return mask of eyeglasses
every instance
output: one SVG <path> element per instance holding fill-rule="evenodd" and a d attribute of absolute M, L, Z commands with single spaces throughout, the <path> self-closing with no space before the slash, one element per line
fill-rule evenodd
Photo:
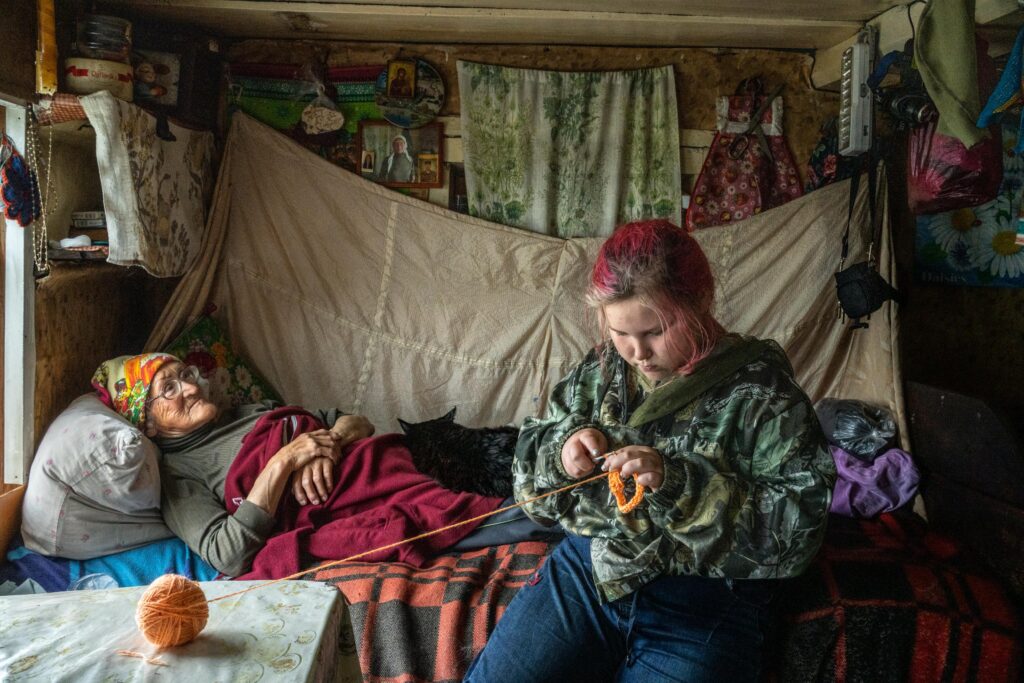
<path fill-rule="evenodd" d="M 160 389 L 160 393 L 155 396 L 151 397 L 146 401 L 147 405 L 159 398 L 170 400 L 176 399 L 183 391 L 182 383 L 186 383 L 197 386 L 201 375 L 199 369 L 194 366 L 186 366 L 178 375 L 176 378 L 165 379 Z"/>

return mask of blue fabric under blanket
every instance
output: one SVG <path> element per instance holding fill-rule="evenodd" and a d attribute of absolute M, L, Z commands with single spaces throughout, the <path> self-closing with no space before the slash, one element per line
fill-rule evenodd
<path fill-rule="evenodd" d="M 175 573 L 197 581 L 208 581 L 216 578 L 219 573 L 203 560 L 178 538 L 168 538 L 133 549 L 110 555 L 88 560 L 74 560 L 44 556 L 27 549 L 18 539 L 12 545 L 6 556 L 8 565 L 0 568 L 0 581 L 9 580 L 19 583 L 31 577 L 47 591 L 63 591 L 80 578 L 93 574 L 108 575 L 121 587 L 140 586 L 148 584 L 163 574 Z"/>

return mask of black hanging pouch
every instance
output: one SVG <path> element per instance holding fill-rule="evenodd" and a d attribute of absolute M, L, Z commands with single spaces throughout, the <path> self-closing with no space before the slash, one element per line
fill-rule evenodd
<path fill-rule="evenodd" d="M 880 308 L 886 300 L 896 300 L 898 293 L 878 272 L 873 259 L 873 252 L 875 239 L 876 207 L 875 201 L 877 160 L 873 155 L 868 155 L 868 164 L 869 198 L 871 241 L 868 248 L 868 259 L 843 268 L 848 253 L 850 228 L 854 203 L 858 192 L 860 173 L 854 173 L 850 180 L 850 192 L 847 227 L 843 237 L 840 269 L 835 275 L 838 301 L 843 313 L 852 320 L 852 328 L 867 328 L 869 323 L 860 321 Z"/>

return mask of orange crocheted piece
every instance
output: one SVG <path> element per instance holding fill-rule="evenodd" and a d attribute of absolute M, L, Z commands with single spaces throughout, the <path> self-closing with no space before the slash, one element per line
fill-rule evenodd
<path fill-rule="evenodd" d="M 645 491 L 645 487 L 636 480 L 636 474 L 633 475 L 636 488 L 632 499 L 626 501 L 625 490 L 625 484 L 618 471 L 612 471 L 609 473 L 608 480 L 609 487 L 616 500 L 617 507 L 622 514 L 627 514 L 637 507 L 644 497 Z"/>

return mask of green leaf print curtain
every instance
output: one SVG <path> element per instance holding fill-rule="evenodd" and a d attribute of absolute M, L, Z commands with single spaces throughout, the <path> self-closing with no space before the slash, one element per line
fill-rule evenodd
<path fill-rule="evenodd" d="M 679 132 L 674 76 L 672 66 L 620 72 L 558 72 L 503 67 L 458 61 L 458 70 L 465 169 L 470 214 L 496 222 L 564 238 L 609 235 L 618 223 L 660 216 L 679 223 L 681 186 Z"/>

